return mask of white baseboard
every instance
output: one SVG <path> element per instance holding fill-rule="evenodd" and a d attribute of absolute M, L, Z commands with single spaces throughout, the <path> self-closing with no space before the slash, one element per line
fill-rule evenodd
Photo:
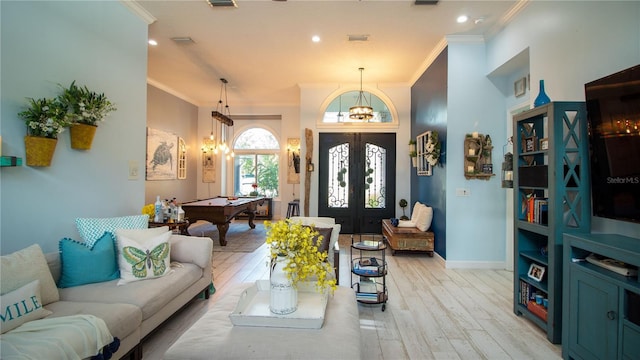
<path fill-rule="evenodd" d="M 444 260 L 445 262 L 444 266 L 448 269 L 506 269 L 505 261 L 458 261 Z"/>

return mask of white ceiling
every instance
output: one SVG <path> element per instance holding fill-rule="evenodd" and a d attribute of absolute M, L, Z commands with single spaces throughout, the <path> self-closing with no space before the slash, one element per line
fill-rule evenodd
<path fill-rule="evenodd" d="M 363 80 L 365 87 L 377 84 L 395 84 L 412 85 L 442 49 L 446 35 L 484 35 L 496 31 L 525 0 L 472 1 L 440 0 L 437 5 L 416 5 L 414 0 L 337 0 L 329 1 L 307 0 L 236 0 L 237 7 L 210 7 L 206 0 L 138 0 L 139 4 L 156 20 L 149 27 L 149 37 L 159 42 L 158 46 L 149 46 L 148 75 L 150 83 L 199 106 L 215 106 L 220 97 L 220 78 L 227 78 L 228 101 L 232 115 L 234 106 L 249 108 L 256 106 L 298 106 L 300 86 L 330 84 L 359 87 L 360 78 L 359 67 L 364 67 Z M 368 42 L 348 42 L 348 35 L 368 35 Z M 193 43 L 179 44 L 173 41 L 173 37 L 191 37 Z M 455 19 L 463 13 L 469 16 L 468 23 L 458 24 Z M 318 44 L 311 41 L 312 35 L 319 35 L 322 39 Z"/>

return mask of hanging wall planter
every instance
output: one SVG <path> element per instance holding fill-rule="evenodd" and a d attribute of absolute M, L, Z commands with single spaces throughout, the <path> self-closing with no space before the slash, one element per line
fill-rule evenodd
<path fill-rule="evenodd" d="M 93 139 L 97 130 L 97 126 L 79 123 L 76 123 L 70 127 L 71 148 L 79 150 L 87 150 L 91 149 Z"/>
<path fill-rule="evenodd" d="M 27 166 L 44 167 L 50 166 L 55 150 L 57 143 L 57 139 L 43 137 L 29 136 L 25 136 L 26 164 Z"/>
<path fill-rule="evenodd" d="M 103 121 L 112 112 L 116 110 L 115 105 L 108 99 L 104 93 L 98 93 L 90 90 L 85 86 L 79 86 L 73 81 L 68 88 L 61 85 L 62 90 L 59 99 L 65 108 L 71 124 L 70 128 L 71 136 L 71 148 L 81 150 L 87 150 L 91 148 L 93 139 L 99 122 Z"/>
<path fill-rule="evenodd" d="M 69 124 L 66 110 L 59 100 L 54 98 L 44 98 L 38 99 L 28 98 L 29 104 L 25 109 L 18 114 L 25 122 L 27 129 L 27 135 L 24 139 L 25 143 L 26 161 L 26 166 L 50 166 L 57 142 L 57 137 Z"/>

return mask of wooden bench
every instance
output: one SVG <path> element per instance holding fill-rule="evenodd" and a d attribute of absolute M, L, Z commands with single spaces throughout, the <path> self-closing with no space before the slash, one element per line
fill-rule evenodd
<path fill-rule="evenodd" d="M 389 219 L 382 219 L 382 232 L 392 250 L 392 254 L 395 255 L 395 251 L 409 250 L 412 251 L 421 251 L 428 252 L 429 257 L 433 257 L 434 247 L 434 233 L 429 231 L 422 231 L 414 227 L 396 227 L 392 225 Z"/>

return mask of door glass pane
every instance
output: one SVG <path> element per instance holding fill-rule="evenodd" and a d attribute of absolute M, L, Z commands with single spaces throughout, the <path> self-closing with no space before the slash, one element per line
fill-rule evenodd
<path fill-rule="evenodd" d="M 385 169 L 386 149 L 373 144 L 367 143 L 365 146 L 366 165 L 364 169 L 364 185 L 363 187 L 365 203 L 365 208 L 383 209 L 386 207 L 385 200 Z"/>
<path fill-rule="evenodd" d="M 328 164 L 328 174 L 329 178 L 328 185 L 327 202 L 329 208 L 348 208 L 349 202 L 349 143 L 345 143 L 333 147 L 329 149 Z"/>

